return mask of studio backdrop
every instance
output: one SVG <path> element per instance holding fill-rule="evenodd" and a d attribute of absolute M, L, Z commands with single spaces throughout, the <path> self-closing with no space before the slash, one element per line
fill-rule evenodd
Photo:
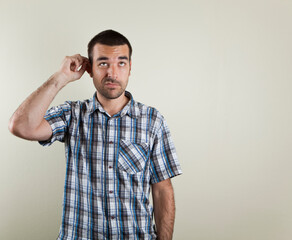
<path fill-rule="evenodd" d="M 292 94 L 292 27 L 292 2 L 283 0 L 213 1 L 209 0 L 153 1 L 100 1 L 96 0 L 72 1 L 0 0 L 0 21 L 1 119 L 0 218 L 0 239 L 49 240 L 57 238 L 61 221 L 65 171 L 65 156 L 63 144 L 57 142 L 48 148 L 41 147 L 37 142 L 26 141 L 13 136 L 8 130 L 9 118 L 22 101 L 58 70 L 64 57 L 79 53 L 86 56 L 88 41 L 101 30 L 112 29 L 119 31 L 129 39 L 133 47 L 132 68 L 128 89 L 136 100 L 157 108 L 167 120 L 183 171 L 182 175 L 173 179 L 176 203 L 176 214 L 174 240 L 290 240 L 292 235 Z M 82 100 L 91 98 L 95 90 L 91 79 L 88 75 L 62 89 L 51 105 L 58 105 L 67 100 Z"/>

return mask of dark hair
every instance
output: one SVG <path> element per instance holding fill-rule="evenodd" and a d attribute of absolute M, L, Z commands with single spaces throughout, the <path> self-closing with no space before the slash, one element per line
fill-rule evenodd
<path fill-rule="evenodd" d="M 90 61 L 91 64 L 92 62 L 92 52 L 95 45 L 99 43 L 100 44 L 102 44 L 110 46 L 115 46 L 127 44 L 129 48 L 129 60 L 131 60 L 132 50 L 131 44 L 130 43 L 126 37 L 119 33 L 113 30 L 106 30 L 101 32 L 91 39 L 91 40 L 88 44 L 88 57 Z"/>

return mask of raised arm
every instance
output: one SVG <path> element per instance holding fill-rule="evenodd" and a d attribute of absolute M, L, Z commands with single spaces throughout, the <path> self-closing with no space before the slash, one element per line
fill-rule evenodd
<path fill-rule="evenodd" d="M 52 134 L 52 130 L 48 122 L 44 118 L 44 116 L 51 103 L 59 91 L 66 85 L 70 82 L 80 79 L 86 70 L 90 73 L 90 65 L 88 59 L 78 54 L 73 56 L 65 58 L 63 62 L 59 71 L 54 74 L 41 86 L 35 91 L 19 106 L 10 119 L 9 124 L 9 128 L 10 132 L 19 137 L 29 140 L 34 140 L 41 141 L 46 140 L 50 138 Z"/>
<path fill-rule="evenodd" d="M 154 212 L 155 222 L 157 230 L 158 240 L 171 240 L 172 238 L 174 225 L 175 215 L 175 207 L 174 194 L 170 178 L 168 179 L 152 185 L 152 194 L 153 198 Z"/>

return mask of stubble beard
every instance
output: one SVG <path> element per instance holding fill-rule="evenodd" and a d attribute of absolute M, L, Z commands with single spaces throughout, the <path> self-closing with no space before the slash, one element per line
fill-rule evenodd
<path fill-rule="evenodd" d="M 107 99 L 116 99 L 120 97 L 125 91 L 125 89 L 119 82 L 114 79 L 110 78 L 104 78 L 101 83 L 101 84 L 97 86 L 97 90 L 101 95 Z M 117 87 L 113 88 L 112 89 L 105 86 L 108 83 L 113 83 L 118 85 L 118 89 Z"/>

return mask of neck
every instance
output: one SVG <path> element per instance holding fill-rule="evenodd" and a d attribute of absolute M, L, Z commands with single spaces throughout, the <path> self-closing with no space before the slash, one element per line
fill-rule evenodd
<path fill-rule="evenodd" d="M 105 111 L 111 116 L 112 116 L 116 114 L 121 111 L 124 107 L 129 101 L 129 98 L 125 96 L 125 93 L 124 93 L 119 97 L 115 99 L 110 99 L 106 98 L 103 96 L 97 91 L 96 93 L 97 99 L 102 106 Z"/>

